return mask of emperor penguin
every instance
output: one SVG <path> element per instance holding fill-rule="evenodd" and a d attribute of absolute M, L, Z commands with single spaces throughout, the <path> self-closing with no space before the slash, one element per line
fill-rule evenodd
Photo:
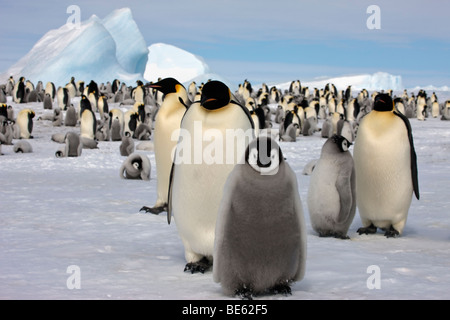
<path fill-rule="evenodd" d="M 137 127 L 138 123 L 139 113 L 131 109 L 124 113 L 124 135 L 128 133 L 133 137 Z"/>
<path fill-rule="evenodd" d="M 97 102 L 97 107 L 100 115 L 100 119 L 103 121 L 105 121 L 107 114 L 108 116 L 109 110 L 109 106 L 107 101 L 108 99 L 104 94 L 100 94 L 100 95 Z"/>
<path fill-rule="evenodd" d="M 141 103 L 143 104 L 145 100 L 145 92 L 144 85 L 142 81 L 138 80 L 137 83 L 137 87 L 133 90 L 132 95 L 133 98 L 136 103 Z"/>
<path fill-rule="evenodd" d="M 3 104 L 7 102 L 7 98 L 6 93 L 4 88 L 0 86 L 0 103 Z"/>
<path fill-rule="evenodd" d="M 52 99 L 50 94 L 48 93 L 46 93 L 44 97 L 43 104 L 43 108 L 46 109 L 52 109 L 53 107 L 53 99 Z"/>
<path fill-rule="evenodd" d="M 238 295 L 242 298 L 251 299 L 253 295 L 264 294 L 291 294 L 290 286 L 293 282 L 302 280 L 305 273 L 307 232 L 296 174 L 285 160 L 278 144 L 271 137 L 260 136 L 251 142 L 246 150 L 244 163 L 236 165 L 229 175 L 224 186 L 216 223 L 213 260 L 213 280 L 220 283 L 225 294 L 230 295 Z"/>
<path fill-rule="evenodd" d="M 4 155 L 3 154 L 1 150 L 1 147 L 4 143 L 5 145 L 6 139 L 3 133 L 0 132 L 0 155 Z"/>
<path fill-rule="evenodd" d="M 35 117 L 35 113 L 32 109 L 26 108 L 27 109 L 23 109 L 19 112 L 17 116 L 16 123 L 19 129 L 20 133 L 20 138 L 23 139 L 30 139 L 34 137 L 31 135 L 33 128 L 33 118 Z"/>
<path fill-rule="evenodd" d="M 409 121 L 405 116 L 394 110 L 394 105 L 391 97 L 387 94 L 378 94 L 375 98 L 373 109 L 362 119 L 356 136 L 353 155 L 355 163 L 357 199 L 357 205 L 363 226 L 357 230 L 359 234 L 375 233 L 378 227 L 385 230 L 385 237 L 394 237 L 401 234 L 405 225 L 413 194 L 419 199 L 419 191 L 417 161 L 414 145 L 412 131 Z"/>
<path fill-rule="evenodd" d="M 229 88 L 222 82 L 213 80 L 206 83 L 203 87 L 200 101 L 193 103 L 187 110 L 181 122 L 179 138 L 174 157 L 174 163 L 171 175 L 171 183 L 169 189 L 167 217 L 170 224 L 172 213 L 185 250 L 186 265 L 185 270 L 192 273 L 205 271 L 210 268 L 212 261 L 216 220 L 219 206 L 224 190 L 225 181 L 236 164 L 241 161 L 248 145 L 255 138 L 254 125 L 247 108 L 236 102 Z"/>
<path fill-rule="evenodd" d="M 137 153 L 132 153 L 125 159 L 120 169 L 120 177 L 123 179 L 131 179 L 150 180 L 151 165 L 150 161 L 146 155 Z"/>
<path fill-rule="evenodd" d="M 59 150 L 55 153 L 56 157 L 77 157 L 81 156 L 83 146 L 82 143 L 81 139 L 78 133 L 72 132 L 68 132 L 65 134 L 64 141 L 65 145 L 64 148 Z"/>
<path fill-rule="evenodd" d="M 59 87 L 56 94 L 57 101 L 58 105 L 61 109 L 62 110 L 66 110 L 67 106 L 69 105 L 71 101 L 69 98 L 69 93 L 67 88 Z"/>
<path fill-rule="evenodd" d="M 53 82 L 47 82 L 46 84 L 44 93 L 47 94 L 49 94 L 53 102 L 55 98 L 56 92 L 55 86 Z"/>
<path fill-rule="evenodd" d="M 433 118 L 437 118 L 438 117 L 440 113 L 440 109 L 439 104 L 437 101 L 433 101 L 432 104 L 431 109 L 431 113 Z"/>
<path fill-rule="evenodd" d="M 134 152 L 135 146 L 134 141 L 129 132 L 128 132 L 122 137 L 122 141 L 119 147 L 121 157 L 122 156 L 128 156 Z"/>
<path fill-rule="evenodd" d="M 14 120 L 4 119 L 2 121 L 2 116 L 0 116 L 0 133 L 3 134 L 4 139 L 3 144 L 9 145 L 13 145 L 12 140 L 13 142 L 14 134 L 14 130 L 15 124 Z"/>
<path fill-rule="evenodd" d="M 65 126 L 74 127 L 77 125 L 78 119 L 77 113 L 74 106 L 71 104 L 67 109 L 65 113 L 64 124 Z"/>
<path fill-rule="evenodd" d="M 441 120 L 450 120 L 450 100 L 446 100 L 443 106 Z"/>
<path fill-rule="evenodd" d="M 95 91 L 88 93 L 88 99 L 89 101 L 93 112 L 98 112 L 98 108 L 97 93 Z"/>
<path fill-rule="evenodd" d="M 114 108 L 110 110 L 109 115 L 109 124 L 110 136 L 112 141 L 119 141 L 122 139 L 124 124 L 124 117 L 122 109 Z"/>
<path fill-rule="evenodd" d="M 97 129 L 97 122 L 95 114 L 91 108 L 90 102 L 86 96 L 82 95 L 80 102 L 80 132 L 82 133 L 79 135 L 83 138 L 94 140 Z"/>
<path fill-rule="evenodd" d="M 180 125 L 182 119 L 190 103 L 187 92 L 184 86 L 174 78 L 165 78 L 157 82 L 146 86 L 154 89 L 164 94 L 163 101 L 155 117 L 153 139 L 154 143 L 157 183 L 157 197 L 156 202 L 153 207 L 144 206 L 140 209 L 154 214 L 158 214 L 167 210 L 169 183 L 173 160 L 172 156 L 177 144 Z"/>
<path fill-rule="evenodd" d="M 190 101 L 194 101 L 195 97 L 197 93 L 197 88 L 196 83 L 197 82 L 193 81 L 189 84 L 188 90 L 188 94 Z"/>
<path fill-rule="evenodd" d="M 24 77 L 20 77 L 19 81 L 15 84 L 13 91 L 13 101 L 16 103 L 24 103 L 25 101 L 25 79 Z"/>
<path fill-rule="evenodd" d="M 70 82 L 65 85 L 65 89 L 66 87 L 68 91 L 69 101 L 70 101 L 76 96 L 77 92 L 77 87 L 75 82 L 75 78 L 73 77 L 72 76 Z"/>
<path fill-rule="evenodd" d="M 54 126 L 61 126 L 63 122 L 63 114 L 60 108 L 58 107 L 57 106 L 54 110 L 52 122 L 53 127 Z"/>
<path fill-rule="evenodd" d="M 322 237 L 328 237 L 330 236 L 343 239 L 348 239 L 347 232 L 354 218 L 356 210 L 356 202 L 355 183 L 356 181 L 354 163 L 352 156 L 349 150 L 352 138 L 339 135 L 334 135 L 327 139 L 322 148 L 320 158 L 316 163 L 311 175 L 308 191 L 307 201 L 312 228 Z"/>
<path fill-rule="evenodd" d="M 31 145 L 28 141 L 24 140 L 20 140 L 14 144 L 13 149 L 15 153 L 29 153 L 33 152 L 33 150 Z"/>

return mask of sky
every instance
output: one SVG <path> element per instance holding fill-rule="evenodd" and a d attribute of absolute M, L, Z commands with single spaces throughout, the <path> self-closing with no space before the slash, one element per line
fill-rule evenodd
<path fill-rule="evenodd" d="M 382 72 L 402 76 L 404 87 L 427 86 L 450 86 L 450 20 L 448 16 L 450 1 L 434 0 L 393 1 L 375 0 L 327 0 L 323 1 L 273 0 L 244 1 L 240 0 L 172 0 L 122 1 L 71 0 L 67 1 L 2 1 L 0 15 L 3 27 L 0 36 L 0 72 L 5 71 L 27 53 L 47 31 L 61 27 L 70 17 L 73 12 L 66 12 L 69 6 L 78 5 L 82 22 L 94 14 L 103 19 L 115 9 L 129 7 L 138 26 L 148 45 L 160 42 L 173 45 L 202 57 L 213 72 L 235 82 L 241 82 L 245 79 L 255 82 L 265 82 L 270 83 L 295 80 L 312 80 L 316 78 Z M 367 9 L 375 4 L 376 11 Z"/>

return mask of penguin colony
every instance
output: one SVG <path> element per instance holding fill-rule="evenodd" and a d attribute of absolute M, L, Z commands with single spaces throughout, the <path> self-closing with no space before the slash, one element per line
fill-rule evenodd
<path fill-rule="evenodd" d="M 302 279 L 305 273 L 307 228 L 304 221 L 304 208 L 309 212 L 312 229 L 320 236 L 348 239 L 348 229 L 358 211 L 363 225 L 357 231 L 360 235 L 375 233 L 379 227 L 387 237 L 396 237 L 402 234 L 413 195 L 419 200 L 419 185 L 413 135 L 408 119 L 423 121 L 430 117 L 450 120 L 450 101 L 440 102 L 436 95 L 420 90 L 416 96 L 405 91 L 401 96 L 364 90 L 353 92 L 351 87 L 339 92 L 331 82 L 323 88 L 305 88 L 298 79 L 285 91 L 264 84 L 256 91 L 246 79 L 234 93 L 219 80 L 200 84 L 191 83 L 187 89 L 175 79 L 169 78 L 146 84 L 138 81 L 134 87 L 116 80 L 98 85 L 93 79 L 89 82 L 71 80 L 63 87 L 56 88 L 52 82 L 35 86 L 23 77 L 16 80 L 12 78 L 0 86 L 0 145 L 13 145 L 16 153 L 32 153 L 33 121 L 51 121 L 53 126 L 67 126 L 66 134 L 53 134 L 52 140 L 62 145 L 55 153 L 55 157 L 81 157 L 83 149 L 97 149 L 99 141 L 121 141 L 117 151 L 125 159 L 119 171 L 121 179 L 150 180 L 150 162 L 145 153 L 135 150 L 154 151 L 157 171 L 157 201 L 151 207 L 143 206 L 141 211 L 157 214 L 167 212 L 167 222 L 174 221 L 183 243 L 186 262 L 185 271 L 193 273 L 212 270 L 214 281 L 219 282 L 225 294 L 246 299 L 265 294 L 289 294 L 291 284 Z M 193 133 L 197 126 L 212 133 L 224 133 L 228 129 L 252 133 L 242 139 L 243 150 L 234 149 L 236 159 L 226 163 L 187 163 L 179 160 L 185 152 L 195 152 L 196 144 L 185 148 L 183 132 Z M 324 140 L 320 157 L 308 164 L 304 174 L 311 175 L 306 206 L 302 204 L 298 191 L 297 180 L 282 152 L 283 145 L 297 140 L 301 136 L 321 136 Z M 203 144 L 211 157 L 226 151 L 223 145 Z M 36 120 L 35 103 L 41 103 L 44 114 Z M 7 101 L 26 106 L 16 111 Z M 354 157 L 348 150 L 354 145 Z"/>

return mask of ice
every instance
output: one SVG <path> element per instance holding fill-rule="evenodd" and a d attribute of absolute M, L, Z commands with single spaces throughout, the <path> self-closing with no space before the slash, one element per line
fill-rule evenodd
<path fill-rule="evenodd" d="M 128 8 L 123 8 L 113 12 L 104 19 L 103 20 L 103 25 L 110 33 L 116 43 L 116 56 L 119 63 L 127 72 L 143 74 L 145 71 L 149 52 L 145 40 L 132 16 L 132 11 Z"/>
<path fill-rule="evenodd" d="M 132 82 L 143 78 L 144 67 L 146 63 L 147 53 L 145 45 L 143 47 L 142 38 L 129 10 L 125 9 L 116 11 L 102 21 L 95 14 L 78 26 L 71 24 L 65 24 L 58 29 L 51 30 L 44 35 L 25 56 L 0 76 L 2 82 L 11 75 L 17 79 L 22 76 L 36 84 L 40 80 L 44 83 L 51 81 L 57 86 L 64 86 L 74 76 L 76 81 L 83 80 L 88 83 L 92 78 L 102 83 L 116 79 L 126 82 Z M 133 37 L 126 32 L 133 32 Z"/>
<path fill-rule="evenodd" d="M 334 77 L 330 78 L 325 76 L 323 79 L 317 79 L 307 80 L 301 83 L 303 86 L 307 86 L 310 88 L 323 88 L 328 83 L 332 83 L 336 86 L 337 90 L 345 90 L 348 86 L 352 86 L 352 90 L 360 90 L 364 89 L 374 91 L 388 90 L 399 91 L 404 89 L 401 76 L 397 75 L 392 75 L 385 72 L 377 72 L 373 74 L 366 74 L 346 76 Z M 290 82 L 278 85 L 279 87 L 285 89 L 289 88 Z"/>

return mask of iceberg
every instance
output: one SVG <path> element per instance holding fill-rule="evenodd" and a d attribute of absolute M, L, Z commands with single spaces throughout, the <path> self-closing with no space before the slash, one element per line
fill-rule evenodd
<path fill-rule="evenodd" d="M 149 53 L 146 42 L 132 16 L 132 11 L 128 8 L 122 8 L 114 11 L 103 20 L 103 25 L 110 33 L 116 44 L 116 56 L 119 63 L 128 73 L 137 73 L 144 74 Z"/>
<path fill-rule="evenodd" d="M 144 74 L 144 78 L 148 81 L 156 82 L 160 78 L 172 77 L 176 79 L 181 83 L 190 81 L 192 79 L 209 72 L 209 68 L 202 58 L 172 45 L 161 43 L 155 43 L 148 47 L 149 52 L 147 65 Z"/>
<path fill-rule="evenodd" d="M 156 82 L 160 78 L 174 77 L 186 87 L 192 82 L 196 82 L 198 84 L 205 83 L 209 80 L 218 80 L 223 82 L 231 88 L 235 85 L 225 78 L 211 71 L 209 67 L 202 57 L 196 55 L 172 45 L 163 43 L 155 43 L 148 47 L 149 52 L 148 56 L 148 60 L 144 74 L 145 81 Z"/>
<path fill-rule="evenodd" d="M 64 86 L 73 76 L 77 80 L 103 82 L 111 81 L 117 78 L 124 82 L 130 82 L 142 79 L 148 53 L 146 46 L 142 47 L 140 40 L 135 44 L 130 43 L 128 38 L 143 39 L 129 11 L 121 9 L 114 12 L 103 21 L 94 15 L 87 20 L 82 22 L 78 27 L 67 23 L 58 29 L 48 31 L 34 46 L 27 55 L 22 58 L 2 75 L 0 79 L 3 80 L 12 75 L 15 79 L 22 76 L 36 84 L 39 80 L 44 83 L 51 81 L 57 86 Z M 136 33 L 132 37 L 128 34 L 122 34 L 123 30 Z M 121 32 L 117 32 L 117 23 L 121 24 Z M 134 61 L 134 65 L 129 62 Z"/>
<path fill-rule="evenodd" d="M 371 91 L 379 91 L 384 90 L 386 91 L 390 89 L 394 91 L 399 91 L 404 89 L 401 76 L 397 75 L 392 75 L 388 73 L 384 72 L 377 72 L 373 74 L 365 74 L 349 76 L 344 76 L 325 79 L 308 81 L 305 81 L 303 85 L 307 86 L 311 88 L 317 87 L 318 88 L 322 88 L 328 83 L 333 83 L 338 90 L 344 90 L 350 85 L 355 90 L 360 90 L 365 89 Z"/>

